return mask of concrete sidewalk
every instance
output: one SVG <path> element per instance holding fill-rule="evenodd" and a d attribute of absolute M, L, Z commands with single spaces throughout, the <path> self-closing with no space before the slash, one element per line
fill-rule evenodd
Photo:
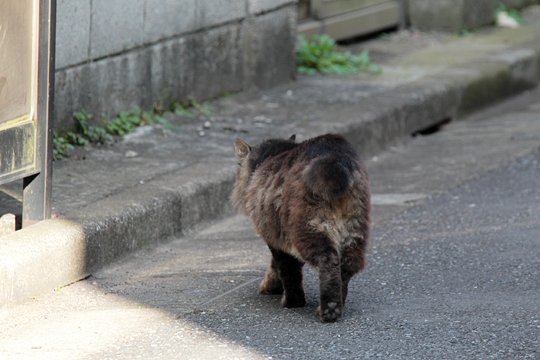
<path fill-rule="evenodd" d="M 398 34 L 370 43 L 375 58 L 380 58 L 385 72 L 380 76 L 361 75 L 344 77 L 322 76 L 300 78 L 296 81 L 267 91 L 226 97 L 211 104 L 211 114 L 192 119 L 170 118 L 182 128 L 174 132 L 158 128 L 142 128 L 116 144 L 77 153 L 76 157 L 54 163 L 54 218 L 10 235 L 0 238 L 0 304 L 5 305 L 25 299 L 43 291 L 74 282 L 135 250 L 155 245 L 170 236 L 184 234 L 202 223 L 230 214 L 228 200 L 235 168 L 231 142 L 240 136 L 254 143 L 266 137 L 287 136 L 296 133 L 299 140 L 330 131 L 345 133 L 364 156 L 370 156 L 418 131 L 441 123 L 537 85 L 540 80 L 540 13 L 531 11 L 527 16 L 528 25 L 516 30 L 488 30 L 460 38 L 433 39 L 429 36 Z M 18 202 L 9 199 L 2 194 L 0 212 L 17 210 Z M 17 198 L 17 191 L 8 190 L 12 197 Z"/>

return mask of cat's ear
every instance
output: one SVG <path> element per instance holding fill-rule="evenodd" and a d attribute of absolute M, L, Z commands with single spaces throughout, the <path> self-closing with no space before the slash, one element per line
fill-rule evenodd
<path fill-rule="evenodd" d="M 241 160 L 248 156 L 251 151 L 251 147 L 248 143 L 241 139 L 237 138 L 234 143 L 235 155 L 239 160 Z"/>
<path fill-rule="evenodd" d="M 293 141 L 293 143 L 296 139 L 296 134 L 292 134 L 294 135 L 290 136 L 289 141 Z"/>

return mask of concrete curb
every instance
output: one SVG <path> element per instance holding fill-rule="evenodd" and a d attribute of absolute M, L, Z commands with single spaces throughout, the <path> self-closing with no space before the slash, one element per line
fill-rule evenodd
<path fill-rule="evenodd" d="M 202 223 L 231 213 L 229 198 L 235 171 L 233 167 L 226 166 L 208 173 L 198 174 L 196 178 L 182 172 L 172 173 L 165 177 L 148 182 L 136 190 L 131 190 L 112 196 L 71 214 L 68 219 L 53 219 L 39 223 L 0 240 L 0 305 L 6 305 L 25 300 L 42 292 L 80 280 L 95 270 L 143 247 L 154 246 L 167 237 L 186 233 Z M 316 130 L 343 132 L 358 148 L 361 153 L 371 155 L 413 132 L 472 111 L 529 88 L 537 86 L 540 80 L 540 47 L 518 49 L 510 55 L 486 59 L 477 59 L 461 66 L 457 69 L 451 67 L 400 87 L 388 90 L 386 96 L 394 99 L 392 107 L 378 107 L 376 103 L 378 95 L 373 96 L 374 105 L 367 117 L 359 122 L 352 108 L 349 115 L 346 109 L 339 115 L 351 120 L 338 126 L 323 124 Z M 88 218 L 86 213 L 97 213 L 101 215 Z"/>
<path fill-rule="evenodd" d="M 0 304 L 4 305 L 30 298 L 42 292 L 75 282 L 86 277 L 93 271 L 143 247 L 154 246 L 168 237 L 181 234 L 194 229 L 197 225 L 232 212 L 228 201 L 234 178 L 233 171 L 223 171 L 216 174 L 171 188 L 169 179 L 180 178 L 183 174 L 170 174 L 167 179 L 162 179 L 144 186 L 144 192 L 139 192 L 134 198 L 133 193 L 121 193 L 89 206 L 103 209 L 100 217 L 86 218 L 84 215 L 86 208 L 70 215 L 70 219 L 53 219 L 44 221 L 7 236 L 0 241 Z M 36 269 L 47 269 L 40 272 Z"/>

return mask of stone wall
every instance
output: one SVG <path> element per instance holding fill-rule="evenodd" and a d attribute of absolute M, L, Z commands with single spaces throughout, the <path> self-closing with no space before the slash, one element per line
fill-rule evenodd
<path fill-rule="evenodd" d="M 430 30 L 454 32 L 458 32 L 464 30 L 470 30 L 493 23 L 495 11 L 499 3 L 503 3 L 512 8 L 520 8 L 528 5 L 540 3 L 540 0 L 435 0 L 408 0 L 408 12 L 410 23 L 414 28 L 421 30 Z"/>
<path fill-rule="evenodd" d="M 102 114 L 109 116 L 133 107 L 149 108 L 156 102 L 190 98 L 205 99 L 250 88 L 271 86 L 294 77 L 294 43 L 296 35 L 296 0 L 58 0 L 57 7 L 55 122 L 56 128 L 70 126 L 73 111 L 85 110 L 99 118 Z"/>

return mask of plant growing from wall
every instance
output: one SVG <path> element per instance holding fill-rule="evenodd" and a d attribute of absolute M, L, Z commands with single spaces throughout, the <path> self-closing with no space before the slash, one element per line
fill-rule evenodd
<path fill-rule="evenodd" d="M 90 143 L 95 144 L 104 144 L 112 142 L 115 136 L 119 137 L 132 132 L 138 127 L 144 125 L 159 126 L 171 130 L 178 130 L 179 126 L 171 123 L 165 119 L 164 115 L 167 111 L 160 110 L 156 108 L 152 111 L 147 111 L 136 108 L 126 111 L 120 112 L 116 117 L 102 121 L 100 126 L 91 125 L 92 116 L 84 111 L 80 111 L 74 112 L 73 117 L 75 124 L 75 130 L 59 133 L 55 132 L 53 138 L 53 158 L 57 160 L 67 156 L 74 146 L 84 146 Z M 174 113 L 179 116 L 209 115 L 211 110 L 207 104 L 201 104 L 191 100 L 183 105 L 172 105 L 175 109 Z"/>
<path fill-rule="evenodd" d="M 103 144 L 112 141 L 112 136 L 107 132 L 105 128 L 98 126 L 94 126 L 90 125 L 90 121 L 93 117 L 87 113 L 83 111 L 78 111 L 73 114 L 73 118 L 76 123 L 76 132 L 72 136 L 74 141 L 72 143 L 82 146 L 86 145 L 88 142 L 93 143 Z M 72 132 L 67 134 L 73 134 Z"/>
<path fill-rule="evenodd" d="M 54 160 L 58 160 L 66 156 L 69 152 L 69 151 L 73 149 L 73 146 L 69 141 L 66 136 L 62 135 L 57 134 L 59 133 L 54 132 L 53 135 L 53 158 Z"/>
<path fill-rule="evenodd" d="M 200 103 L 193 99 L 189 99 L 186 101 L 173 101 L 170 107 L 170 111 L 174 113 L 175 115 L 185 117 L 193 117 L 201 115 L 205 116 L 209 116 L 212 112 L 211 108 L 208 104 L 204 103 Z"/>
<path fill-rule="evenodd" d="M 323 35 L 315 35 L 307 40 L 303 35 L 299 35 L 296 46 L 296 53 L 297 69 L 299 73 L 311 75 L 319 73 L 324 74 L 353 74 L 359 71 L 363 71 L 374 74 L 378 74 L 382 73 L 382 69 L 379 65 L 372 62 L 369 55 L 369 51 L 365 50 L 356 55 L 346 51 L 340 51 L 337 46 L 335 40 L 325 34 Z"/>

